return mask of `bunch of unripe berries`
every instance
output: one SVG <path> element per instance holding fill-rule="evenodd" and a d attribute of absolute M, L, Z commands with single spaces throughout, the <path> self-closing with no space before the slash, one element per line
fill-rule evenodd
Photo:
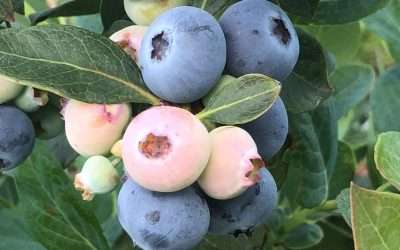
<path fill-rule="evenodd" d="M 266 168 L 265 162 L 273 157 L 284 145 L 288 131 L 288 118 L 284 104 L 279 97 L 265 114 L 251 122 L 237 126 L 218 126 L 210 131 L 191 111 L 189 103 L 198 103 L 213 89 L 224 74 L 236 77 L 252 73 L 265 74 L 281 82 L 292 72 L 299 55 L 299 41 L 293 25 L 285 13 L 277 6 L 267 0 L 243 0 L 229 7 L 218 21 L 206 11 L 195 7 L 187 6 L 188 0 L 125 0 L 125 11 L 136 25 L 125 28 L 112 35 L 110 39 L 120 46 L 139 65 L 145 83 L 149 90 L 165 101 L 163 105 L 148 108 L 134 116 L 135 107 L 130 104 L 116 104 L 110 105 L 85 103 L 75 100 L 68 100 L 62 111 L 67 139 L 72 148 L 81 155 L 89 158 L 75 178 L 75 187 L 83 192 L 83 199 L 90 200 L 96 194 L 111 192 L 122 179 L 124 183 L 119 193 L 118 204 L 119 219 L 122 226 L 137 245 L 144 249 L 192 249 L 203 239 L 207 232 L 218 234 L 233 234 L 246 233 L 269 218 L 277 204 L 277 188 L 274 179 Z M 14 167 L 24 159 L 31 148 L 26 149 L 18 161 L 11 157 L 13 153 L 3 150 L 4 143 L 0 141 L 0 168 L 8 161 L 15 162 L 4 169 Z M 119 176 L 112 162 L 107 157 L 111 154 L 122 159 L 127 179 Z M 15 89 L 0 97 L 7 101 L 13 98 L 19 90 Z M 0 107 L 0 112 L 12 112 L 5 107 Z M 0 115 L 0 129 L 6 123 Z M 1 88 L 11 88 L 3 84 Z"/>

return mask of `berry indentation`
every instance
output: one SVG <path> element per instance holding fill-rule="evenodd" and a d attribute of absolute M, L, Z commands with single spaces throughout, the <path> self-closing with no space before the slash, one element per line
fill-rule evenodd
<path fill-rule="evenodd" d="M 140 152 L 146 156 L 148 158 L 162 158 L 167 155 L 168 155 L 171 149 L 171 144 L 167 136 L 157 136 L 152 133 L 151 133 L 146 136 L 146 137 L 144 141 L 139 142 L 139 146 Z"/>
<path fill-rule="evenodd" d="M 273 20 L 275 24 L 275 26 L 273 30 L 273 34 L 277 36 L 284 45 L 288 45 L 289 41 L 290 43 L 291 35 L 285 24 L 283 20 L 278 18 L 273 18 Z"/>

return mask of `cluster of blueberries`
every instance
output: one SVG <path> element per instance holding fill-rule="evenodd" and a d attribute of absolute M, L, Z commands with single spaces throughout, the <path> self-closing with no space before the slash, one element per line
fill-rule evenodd
<path fill-rule="evenodd" d="M 139 65 L 146 86 L 157 96 L 173 105 L 155 106 L 141 112 L 132 119 L 133 113 L 132 104 L 118 104 L 108 105 L 84 103 L 76 100 L 67 100 L 62 112 L 65 122 L 65 132 L 69 143 L 76 152 L 88 158 L 80 173 L 76 175 L 74 184 L 85 200 L 91 200 L 94 195 L 112 191 L 121 182 L 113 162 L 103 156 L 111 153 L 123 160 L 126 177 L 118 196 L 118 214 L 121 225 L 139 247 L 146 249 L 192 249 L 209 233 L 221 235 L 247 233 L 268 220 L 277 204 L 277 186 L 271 174 L 265 167 L 264 160 L 270 160 L 284 145 L 288 131 L 288 119 L 285 105 L 279 97 L 266 113 L 252 122 L 238 126 L 220 126 L 209 132 L 200 120 L 189 111 L 177 106 L 201 101 L 216 85 L 224 73 L 233 78 L 253 73 L 265 74 L 282 82 L 292 71 L 299 57 L 299 41 L 293 25 L 282 9 L 267 0 L 243 0 L 229 7 L 218 21 L 206 11 L 192 6 L 184 6 L 186 1 L 169 1 L 157 12 L 147 21 L 143 10 L 153 3 L 134 0 L 125 0 L 125 8 L 129 17 L 137 24 L 123 29 L 109 37 L 129 54 Z M 4 171 L 16 167 L 31 153 L 36 135 L 30 119 L 19 108 L 2 104 L 0 108 L 0 170 Z M 22 87 L 8 79 L 0 78 L 0 103 L 6 103 L 20 95 Z"/>

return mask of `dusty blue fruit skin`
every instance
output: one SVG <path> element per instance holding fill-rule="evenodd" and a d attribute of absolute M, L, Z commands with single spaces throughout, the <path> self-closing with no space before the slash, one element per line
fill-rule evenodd
<path fill-rule="evenodd" d="M 244 129 L 252 136 L 256 143 L 260 154 L 264 160 L 269 160 L 281 149 L 284 144 L 287 137 L 288 131 L 288 117 L 286 109 L 284 104 L 280 97 L 278 98 L 271 108 L 265 114 L 253 121 L 249 123 L 240 126 Z"/>
<path fill-rule="evenodd" d="M 210 214 L 206 201 L 196 194 L 195 190 L 190 187 L 178 192 L 170 193 L 165 193 L 153 192 L 145 189 L 128 179 L 123 185 L 118 198 L 118 215 L 120 223 L 125 230 L 136 244 L 145 250 L 154 250 L 158 249 L 169 250 L 185 250 L 194 248 L 203 238 L 207 232 L 210 220 Z"/>
<path fill-rule="evenodd" d="M 272 214 L 273 210 L 277 205 L 277 201 L 278 197 L 277 192 L 277 187 L 274 179 L 267 169 L 262 169 L 261 172 L 262 180 L 258 183 L 250 188 L 240 196 L 229 200 L 217 200 L 210 198 L 207 199 L 211 214 L 211 219 L 209 232 L 214 234 L 223 235 L 229 234 L 236 235 L 249 232 L 256 226 L 260 224 L 265 223 Z"/>
<path fill-rule="evenodd" d="M 266 0 L 243 0 L 231 6 L 225 11 L 220 20 L 221 25 L 227 41 L 227 73 L 237 77 L 251 73 L 259 73 L 267 75 L 277 80 L 282 81 L 291 73 L 298 59 L 299 53 L 299 42 L 297 34 L 292 23 L 286 14 L 276 5 Z"/>
<path fill-rule="evenodd" d="M 35 132 L 31 121 L 25 113 L 14 107 L 0 105 L 0 171 L 10 170 L 16 167 L 26 159 L 31 153 L 33 149 L 35 138 Z"/>
<path fill-rule="evenodd" d="M 224 69 L 226 61 L 226 41 L 222 30 L 218 22 L 208 13 L 198 8 L 187 6 L 183 6 L 169 10 L 156 19 L 145 34 L 141 46 L 139 61 L 145 83 L 152 92 L 165 100 L 175 103 L 190 103 L 200 99 L 204 96 L 213 88 L 220 77 Z"/>

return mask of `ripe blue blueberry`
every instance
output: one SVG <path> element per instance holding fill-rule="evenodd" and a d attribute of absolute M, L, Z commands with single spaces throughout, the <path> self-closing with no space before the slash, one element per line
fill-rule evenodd
<path fill-rule="evenodd" d="M 226 61 L 226 42 L 222 29 L 216 20 L 208 13 L 198 8 L 187 6 L 181 6 L 168 11 L 163 14 L 155 20 L 146 33 L 142 42 L 139 57 L 139 63 L 141 67 L 144 80 L 149 89 L 161 98 L 174 103 L 188 103 L 193 102 L 203 97 L 213 88 L 220 77 L 224 69 Z"/>
<path fill-rule="evenodd" d="M 274 156 L 282 147 L 285 142 L 288 132 L 288 117 L 286 109 L 284 104 L 282 100 L 278 96 L 278 98 L 271 108 L 263 115 L 257 119 L 249 123 L 240 126 L 247 131 L 254 139 L 256 143 L 260 153 L 264 160 L 268 160 Z"/>
<path fill-rule="evenodd" d="M 206 201 L 199 196 L 192 187 L 187 188 L 177 192 L 169 193 L 163 193 L 150 191 L 143 188 L 129 179 L 122 185 L 118 199 L 118 214 L 119 220 L 122 226 L 136 244 L 143 249 L 148 250 L 160 249 L 169 250 L 184 250 L 194 248 L 203 238 L 207 232 L 210 220 L 210 214 Z"/>
<path fill-rule="evenodd" d="M 34 128 L 31 121 L 25 113 L 14 107 L 8 106 L 0 106 L 0 171 L 9 170 L 16 167 L 21 163 L 29 156 L 33 149 L 35 138 Z"/>
<path fill-rule="evenodd" d="M 266 0 L 243 0 L 231 6 L 225 11 L 220 20 L 220 23 L 225 34 L 227 42 L 227 69 L 228 73 L 237 77 L 251 73 L 259 73 L 267 75 L 280 81 L 284 80 L 292 71 L 298 59 L 299 53 L 299 42 L 297 34 L 291 21 L 281 8 Z"/>
<path fill-rule="evenodd" d="M 218 200 L 210 198 L 207 198 L 208 204 L 210 209 L 211 217 L 209 232 L 215 234 L 223 235 L 224 234 L 230 234 L 237 235 L 241 233 L 246 233 L 253 230 L 251 229 L 260 224 L 265 223 L 272 214 L 274 209 L 277 205 L 277 187 L 274 179 L 267 169 L 260 170 L 261 178 L 260 182 L 250 188 L 238 197 L 228 200 Z"/>

